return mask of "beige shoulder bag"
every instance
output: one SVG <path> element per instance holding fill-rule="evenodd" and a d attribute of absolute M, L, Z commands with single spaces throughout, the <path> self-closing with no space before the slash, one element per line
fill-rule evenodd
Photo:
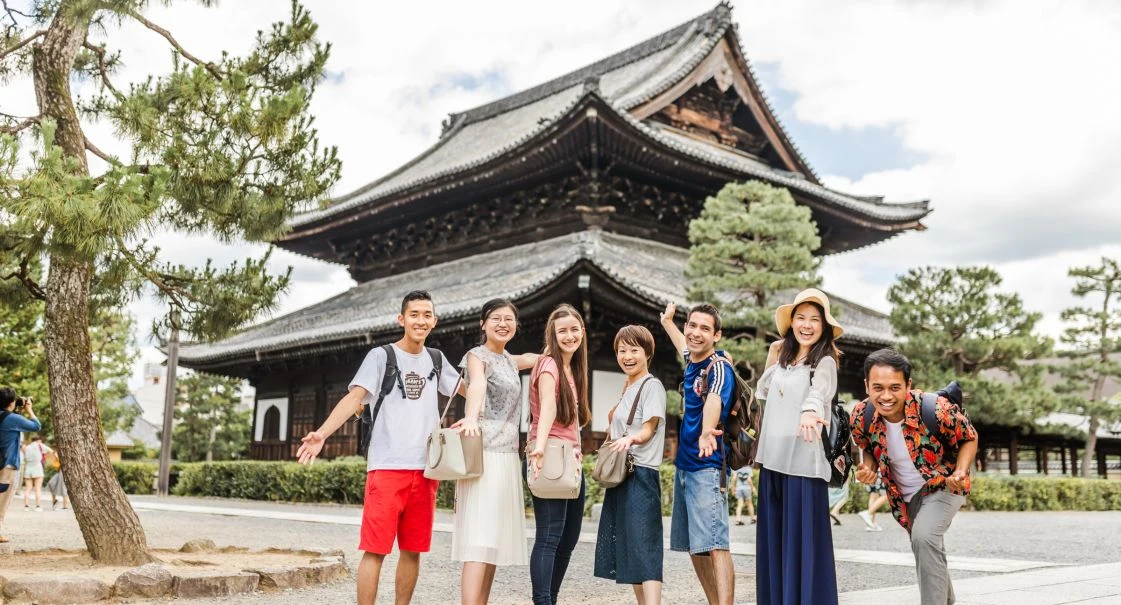
<path fill-rule="evenodd" d="M 443 427 L 443 422 L 462 381 L 462 376 L 446 405 L 436 427 L 429 435 L 426 446 L 426 460 L 424 475 L 427 479 L 446 480 L 455 480 L 479 477 L 483 471 L 483 447 L 481 433 L 471 437 L 465 436 L 455 429 Z"/>
<path fill-rule="evenodd" d="M 549 437 L 547 440 L 542 458 L 542 469 L 535 477 L 533 462 L 527 459 L 526 467 L 527 483 L 533 496 L 544 499 L 576 499 L 579 495 L 583 471 L 575 456 L 573 444 L 567 440 Z M 541 359 L 532 371 L 530 384 L 535 385 L 540 371 Z M 532 451 L 534 445 L 531 441 L 526 447 L 526 453 Z"/>
<path fill-rule="evenodd" d="M 605 488 L 613 488 L 620 484 L 634 472 L 634 458 L 629 449 L 621 452 L 611 449 L 610 427 L 608 427 L 608 437 L 597 451 L 597 458 L 592 474 L 592 478 Z M 626 436 L 633 421 L 642 392 L 649 381 L 653 379 L 653 376 L 647 376 L 641 384 L 633 400 L 622 437 Z"/>

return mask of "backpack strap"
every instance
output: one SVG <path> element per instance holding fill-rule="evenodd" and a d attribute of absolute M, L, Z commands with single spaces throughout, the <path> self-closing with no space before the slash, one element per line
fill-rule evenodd
<path fill-rule="evenodd" d="M 373 406 L 365 406 L 363 411 L 364 419 L 371 424 L 371 428 L 376 419 L 385 398 L 391 392 L 395 386 L 400 384 L 399 368 L 394 350 L 393 344 L 386 344 L 381 347 L 385 354 L 385 367 L 383 373 L 383 377 L 378 396 Z M 403 391 L 403 385 L 401 387 Z"/>
<path fill-rule="evenodd" d="M 12 413 L 8 410 L 4 409 L 6 410 L 0 410 L 0 423 L 1 423 L 6 419 L 8 415 Z"/>
<path fill-rule="evenodd" d="M 941 441 L 941 428 L 937 418 L 936 412 L 938 393 L 928 393 L 924 392 L 921 399 L 920 405 L 920 409 L 922 421 L 931 436 Z"/>
<path fill-rule="evenodd" d="M 442 369 L 443 353 L 438 349 L 425 347 L 425 349 L 428 353 L 431 359 L 433 366 L 433 371 L 429 378 L 437 380 L 437 391 L 438 389 L 439 380 L 442 375 Z"/>
<path fill-rule="evenodd" d="M 864 435 L 867 436 L 871 426 L 874 416 L 875 406 L 870 400 L 866 400 L 863 412 L 862 422 Z"/>

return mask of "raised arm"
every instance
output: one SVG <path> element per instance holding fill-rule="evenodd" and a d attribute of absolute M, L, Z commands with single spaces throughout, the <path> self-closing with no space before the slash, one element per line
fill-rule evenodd
<path fill-rule="evenodd" d="M 667 306 L 660 318 L 661 325 L 673 344 L 676 354 L 679 355 L 686 349 L 686 343 L 685 336 L 675 323 L 676 304 L 671 302 Z"/>

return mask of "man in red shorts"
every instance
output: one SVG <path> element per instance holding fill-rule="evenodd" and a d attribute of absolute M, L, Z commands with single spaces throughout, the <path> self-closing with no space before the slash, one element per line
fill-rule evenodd
<path fill-rule="evenodd" d="M 405 295 L 397 321 L 404 329 L 403 337 L 392 345 L 371 349 L 351 383 L 348 394 L 342 398 L 320 428 L 304 437 L 297 453 L 299 463 L 310 464 L 320 452 L 327 438 L 366 405 L 374 406 L 375 414 L 367 457 L 367 478 L 359 549 L 365 552 L 358 569 L 358 605 L 374 605 L 383 561 L 392 550 L 395 539 L 400 550 L 395 581 L 397 605 L 409 604 L 418 578 L 420 553 L 430 551 L 437 481 L 424 478 L 426 439 L 438 422 L 438 392 L 450 396 L 458 383 L 458 372 L 438 350 L 424 348 L 425 340 L 437 322 L 433 303 L 428 292 L 415 291 Z M 391 386 L 393 390 L 383 391 L 383 385 Z M 376 405 L 382 392 L 381 406 Z"/>

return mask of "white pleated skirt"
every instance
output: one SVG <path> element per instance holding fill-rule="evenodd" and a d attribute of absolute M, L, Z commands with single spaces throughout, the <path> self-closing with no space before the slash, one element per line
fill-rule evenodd
<path fill-rule="evenodd" d="M 525 524 L 525 511 L 522 487 L 521 462 L 516 452 L 483 452 L 484 472 L 479 478 L 457 481 L 452 556 L 455 561 L 483 562 L 500 566 L 529 564 Z"/>

